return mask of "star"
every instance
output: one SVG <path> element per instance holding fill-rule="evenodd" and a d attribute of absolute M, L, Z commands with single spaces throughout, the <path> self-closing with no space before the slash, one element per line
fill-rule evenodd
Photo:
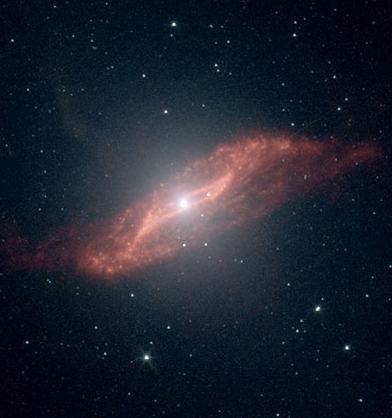
<path fill-rule="evenodd" d="M 142 353 L 140 357 L 138 359 L 141 363 L 147 366 L 152 367 L 153 367 L 153 358 L 150 351 L 142 351 Z"/>

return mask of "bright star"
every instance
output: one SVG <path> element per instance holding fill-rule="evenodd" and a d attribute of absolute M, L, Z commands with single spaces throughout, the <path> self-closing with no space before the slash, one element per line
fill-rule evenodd
<path fill-rule="evenodd" d="M 148 365 L 149 367 L 153 367 L 153 358 L 150 352 L 142 352 L 142 354 L 138 359 L 139 361 L 145 365 Z"/>

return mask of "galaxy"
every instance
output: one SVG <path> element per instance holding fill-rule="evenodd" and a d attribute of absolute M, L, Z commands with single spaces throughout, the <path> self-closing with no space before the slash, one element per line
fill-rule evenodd
<path fill-rule="evenodd" d="M 392 301 L 391 142 L 391 10 L 383 2 L 336 3 L 235 1 L 51 2 L 43 2 L 2 2 L 0 181 L 0 355 L 2 367 L 0 382 L 1 417 L 178 417 L 201 418 L 390 417 L 392 409 L 391 308 Z"/>
<path fill-rule="evenodd" d="M 354 144 L 350 146 L 343 146 L 335 141 L 315 143 L 303 138 L 296 140 L 288 138 L 277 138 L 261 135 L 254 138 L 247 138 L 230 145 L 222 144 L 209 156 L 196 161 L 181 174 L 170 180 L 168 184 L 163 184 L 146 199 L 136 203 L 125 211 L 98 225 L 92 225 L 78 231 L 71 225 L 67 228 L 73 231 L 67 239 L 55 232 L 50 239 L 38 244 L 36 253 L 17 255 L 19 245 L 13 245 L 11 258 L 7 253 L 11 266 L 31 268 L 59 267 L 68 263 L 75 267 L 78 271 L 97 276 L 110 277 L 127 274 L 164 259 L 173 257 L 184 247 L 200 246 L 207 242 L 212 235 L 220 235 L 225 231 L 259 219 L 293 198 L 313 190 L 339 187 L 336 180 L 350 170 L 363 163 L 372 163 L 380 156 L 374 144 Z"/>

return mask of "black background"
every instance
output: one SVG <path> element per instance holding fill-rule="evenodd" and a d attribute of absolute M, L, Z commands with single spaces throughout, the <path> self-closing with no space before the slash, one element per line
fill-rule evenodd
<path fill-rule="evenodd" d="M 91 1 L 1 1 L 0 206 L 3 225 L 14 226 L 14 234 L 34 243 L 76 218 L 87 222 L 115 214 L 156 189 L 157 185 L 223 143 L 251 131 L 324 140 L 334 137 L 343 142 L 374 141 L 382 150 L 382 161 L 372 167 L 362 167 L 350 173 L 337 192 L 313 194 L 287 204 L 255 224 L 213 239 L 208 247 L 187 253 L 111 284 L 78 275 L 70 270 L 3 273 L 0 278 L 0 307 L 1 417 L 72 417 L 389 417 L 392 412 L 391 383 L 391 189 L 389 164 L 391 121 L 391 10 L 381 1 L 334 2 L 327 5 L 309 1 Z M 144 353 L 150 353 L 151 360 L 143 361 Z"/>

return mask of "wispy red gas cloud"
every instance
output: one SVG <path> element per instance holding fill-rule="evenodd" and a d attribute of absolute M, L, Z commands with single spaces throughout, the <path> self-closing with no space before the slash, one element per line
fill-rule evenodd
<path fill-rule="evenodd" d="M 49 238 L 40 243 L 32 253 L 17 254 L 10 238 L 7 253 L 13 267 L 54 269 L 66 266 L 92 276 L 113 277 L 126 275 L 163 260 L 175 257 L 184 247 L 196 248 L 203 245 L 211 237 L 261 218 L 290 200 L 313 191 L 330 189 L 338 186 L 346 173 L 362 163 L 372 163 L 380 154 L 373 143 L 345 145 L 336 141 L 312 141 L 305 138 L 275 137 L 268 135 L 260 135 L 249 138 L 243 138 L 232 144 L 222 144 L 210 155 L 195 161 L 191 166 L 159 187 L 142 201 L 136 202 L 123 212 L 112 218 L 86 227 L 71 226 L 62 232 L 52 232 Z"/>

